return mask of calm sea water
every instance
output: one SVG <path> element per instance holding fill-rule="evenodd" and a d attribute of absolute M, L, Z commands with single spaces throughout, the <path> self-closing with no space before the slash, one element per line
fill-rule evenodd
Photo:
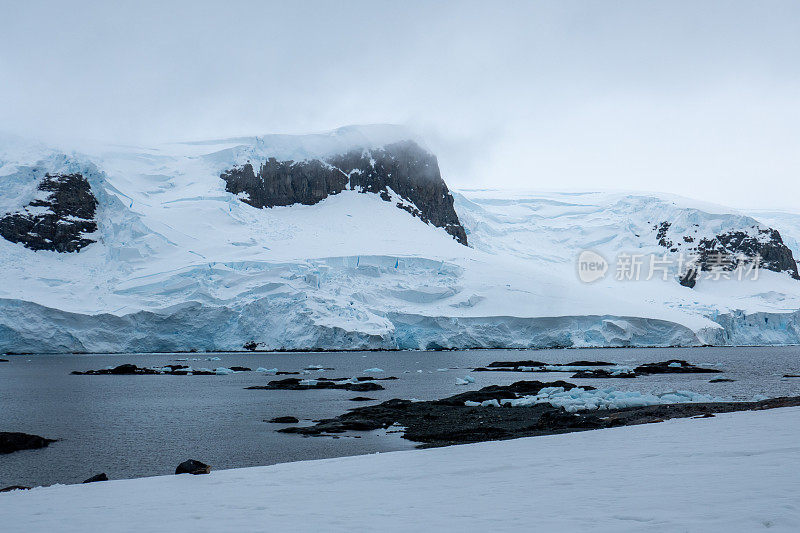
<path fill-rule="evenodd" d="M 433 399 L 493 384 L 506 384 L 522 379 L 563 379 L 583 384 L 654 393 L 682 389 L 733 399 L 751 399 L 756 393 L 770 396 L 800 395 L 800 379 L 782 378 L 785 373 L 800 374 L 800 347 L 751 348 L 626 349 L 514 351 L 504 350 L 445 352 L 384 352 L 245 354 L 191 354 L 189 364 L 195 367 L 243 366 L 298 371 L 312 364 L 335 368 L 311 376 L 346 377 L 365 374 L 363 370 L 378 367 L 386 372 L 375 376 L 398 376 L 398 381 L 383 381 L 384 391 L 357 393 L 339 390 L 290 391 L 244 390 L 246 386 L 263 384 L 276 377 L 253 372 L 219 376 L 74 376 L 69 373 L 127 363 L 145 366 L 172 364 L 187 354 L 77 355 L 8 356 L 9 362 L 0 364 L 0 431 L 19 431 L 61 439 L 47 448 L 0 455 L 0 487 L 13 484 L 38 485 L 79 482 L 101 471 L 113 479 L 172 474 L 178 463 L 192 457 L 222 469 L 413 448 L 414 444 L 392 433 L 379 432 L 335 437 L 305 437 L 276 433 L 282 425 L 263 422 L 273 417 L 292 414 L 310 424 L 310 420 L 336 416 L 347 409 L 375 402 L 349 402 L 353 396 L 368 396 L 379 401 L 395 398 Z M 630 366 L 669 359 L 680 359 L 725 370 L 721 375 L 648 376 L 635 379 L 569 380 L 570 374 L 473 373 L 476 383 L 467 387 L 456 385 L 456 378 L 466 376 L 470 368 L 498 360 L 525 359 L 562 363 L 580 359 L 611 361 Z M 734 383 L 708 383 L 714 376 L 735 379 Z M 219 357 L 220 361 L 206 361 L 207 357 Z"/>

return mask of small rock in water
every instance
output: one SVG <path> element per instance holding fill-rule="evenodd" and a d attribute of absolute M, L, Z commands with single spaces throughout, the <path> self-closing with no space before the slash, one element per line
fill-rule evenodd
<path fill-rule="evenodd" d="M 32 487 L 17 485 L 13 485 L 11 486 L 5 487 L 1 489 L 0 488 L 0 493 L 13 491 L 16 490 L 30 490 L 31 488 Z"/>
<path fill-rule="evenodd" d="M 242 366 L 231 366 L 230 369 L 231 370 L 238 372 L 252 371 L 251 370 L 251 368 L 246 367 Z"/>
<path fill-rule="evenodd" d="M 81 483 L 90 483 L 104 481 L 108 481 L 108 477 L 107 477 L 106 473 L 100 473 L 85 480 Z"/>
<path fill-rule="evenodd" d="M 180 464 L 176 469 L 175 474 L 182 474 L 186 473 L 195 475 L 204 474 L 209 474 L 211 470 L 211 466 L 196 460 L 187 460 Z"/>
<path fill-rule="evenodd" d="M 355 396 L 357 397 L 350 398 L 350 401 L 355 401 L 359 402 L 368 401 L 374 401 L 375 399 L 367 397 L 359 396 Z"/>
<path fill-rule="evenodd" d="M 800 375 L 794 374 L 784 374 L 783 378 L 800 378 Z"/>
<path fill-rule="evenodd" d="M 56 440 L 42 437 L 37 435 L 15 432 L 0 432 L 0 454 L 4 454 L 11 453 L 16 451 L 32 449 L 38 449 L 46 447 L 51 443 L 56 442 Z"/>
<path fill-rule="evenodd" d="M 643 364 L 634 369 L 635 373 L 641 375 L 660 374 L 683 373 L 720 373 L 721 370 L 704 368 L 696 366 L 683 360 L 670 360 L 661 362 Z"/>
<path fill-rule="evenodd" d="M 291 424 L 298 423 L 299 419 L 293 416 L 279 416 L 281 417 L 276 417 L 269 420 L 268 422 L 273 423 L 287 423 Z"/>
<path fill-rule="evenodd" d="M 709 381 L 709 383 L 716 383 L 729 382 L 733 382 L 737 380 L 726 378 L 717 378 Z"/>
<path fill-rule="evenodd" d="M 9 360 L 8 359 L 0 358 L 0 362 L 9 362 Z"/>
<path fill-rule="evenodd" d="M 370 381 L 356 382 L 339 382 L 340 378 L 336 378 L 313 380 L 301 380 L 297 378 L 286 378 L 286 379 L 270 381 L 266 386 L 251 386 L 245 388 L 252 390 L 304 390 L 327 389 L 340 389 L 361 392 L 365 392 L 379 390 L 384 390 L 384 387 L 376 383 Z"/>

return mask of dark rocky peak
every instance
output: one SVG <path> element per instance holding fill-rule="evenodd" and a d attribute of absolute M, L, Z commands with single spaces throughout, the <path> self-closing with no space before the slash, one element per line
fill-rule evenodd
<path fill-rule="evenodd" d="M 437 158 L 412 141 L 402 141 L 374 149 L 357 148 L 328 158 L 302 161 L 279 161 L 272 157 L 261 163 L 257 172 L 250 162 L 221 173 L 228 192 L 241 195 L 242 201 L 259 208 L 298 204 L 313 205 L 330 195 L 338 194 L 344 190 L 354 190 L 364 193 L 374 193 L 427 223 L 443 228 L 462 244 L 467 245 L 466 233 L 453 207 L 454 200 L 440 173 Z"/>
<path fill-rule="evenodd" d="M 777 272 L 787 272 L 795 279 L 799 279 L 797 264 L 790 249 L 784 243 L 778 231 L 771 228 L 754 228 L 759 235 L 754 235 L 741 231 L 732 231 L 720 234 L 710 239 L 701 239 L 697 246 L 697 251 L 704 269 L 708 269 L 708 264 L 712 256 L 729 258 L 732 268 L 736 267 L 736 256 L 742 256 L 749 258 L 760 257 L 760 267 Z"/>
<path fill-rule="evenodd" d="M 33 200 L 21 211 L 7 214 L 0 219 L 0 236 L 11 242 L 19 243 L 32 250 L 46 250 L 60 252 L 77 252 L 95 241 L 84 235 L 98 230 L 94 218 L 98 203 L 87 180 L 80 174 L 46 174 L 36 189 L 42 193 L 41 197 Z"/>
<path fill-rule="evenodd" d="M 797 264 L 790 249 L 785 245 L 779 232 L 775 229 L 754 225 L 738 230 L 732 230 L 705 237 L 686 235 L 674 235 L 676 242 L 671 241 L 668 235 L 673 225 L 666 220 L 653 226 L 658 244 L 672 252 L 682 252 L 697 259 L 696 264 L 701 271 L 709 271 L 715 268 L 731 271 L 737 267 L 741 260 L 753 263 L 758 256 L 760 262 L 758 267 L 777 272 L 788 272 L 793 279 L 800 279 Z M 698 272 L 691 268 L 680 280 L 681 285 L 691 287 L 695 285 Z"/>

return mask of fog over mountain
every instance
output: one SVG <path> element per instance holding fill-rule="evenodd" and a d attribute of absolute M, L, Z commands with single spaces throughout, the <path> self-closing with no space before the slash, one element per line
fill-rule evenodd
<path fill-rule="evenodd" d="M 611 189 L 664 191 L 741 207 L 788 208 L 800 192 L 798 143 L 800 39 L 796 30 L 800 6 L 795 2 L 567 2 L 420 2 L 274 3 L 252 2 L 141 2 L 126 4 L 91 2 L 4 2 L 0 27 L 0 130 L 24 136 L 77 146 L 88 140 L 136 145 L 248 135 L 326 131 L 347 124 L 395 123 L 421 133 L 438 157 L 443 176 L 452 187 L 504 187 L 550 189 Z"/>

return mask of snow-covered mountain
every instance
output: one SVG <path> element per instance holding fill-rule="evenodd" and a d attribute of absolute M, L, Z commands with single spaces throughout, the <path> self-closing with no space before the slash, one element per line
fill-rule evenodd
<path fill-rule="evenodd" d="M 726 208 L 663 195 L 611 193 L 548 193 L 484 190 L 449 191 L 435 158 L 421 140 L 394 126 L 347 127 L 328 133 L 303 136 L 276 135 L 146 147 L 112 146 L 51 147 L 11 137 L 0 137 L 0 352 L 116 352 L 266 349 L 359 349 L 800 343 L 800 282 L 796 278 L 800 217 L 786 213 L 750 216 Z M 588 284 L 580 280 L 577 257 L 588 250 L 607 263 L 605 275 Z M 690 284 L 681 269 L 688 256 L 698 257 Z M 638 280 L 620 267 L 629 260 L 641 261 Z M 719 260 L 743 260 L 740 270 Z M 762 256 L 761 268 L 752 270 L 754 256 Z M 658 271 L 649 271 L 654 258 L 659 258 Z"/>

